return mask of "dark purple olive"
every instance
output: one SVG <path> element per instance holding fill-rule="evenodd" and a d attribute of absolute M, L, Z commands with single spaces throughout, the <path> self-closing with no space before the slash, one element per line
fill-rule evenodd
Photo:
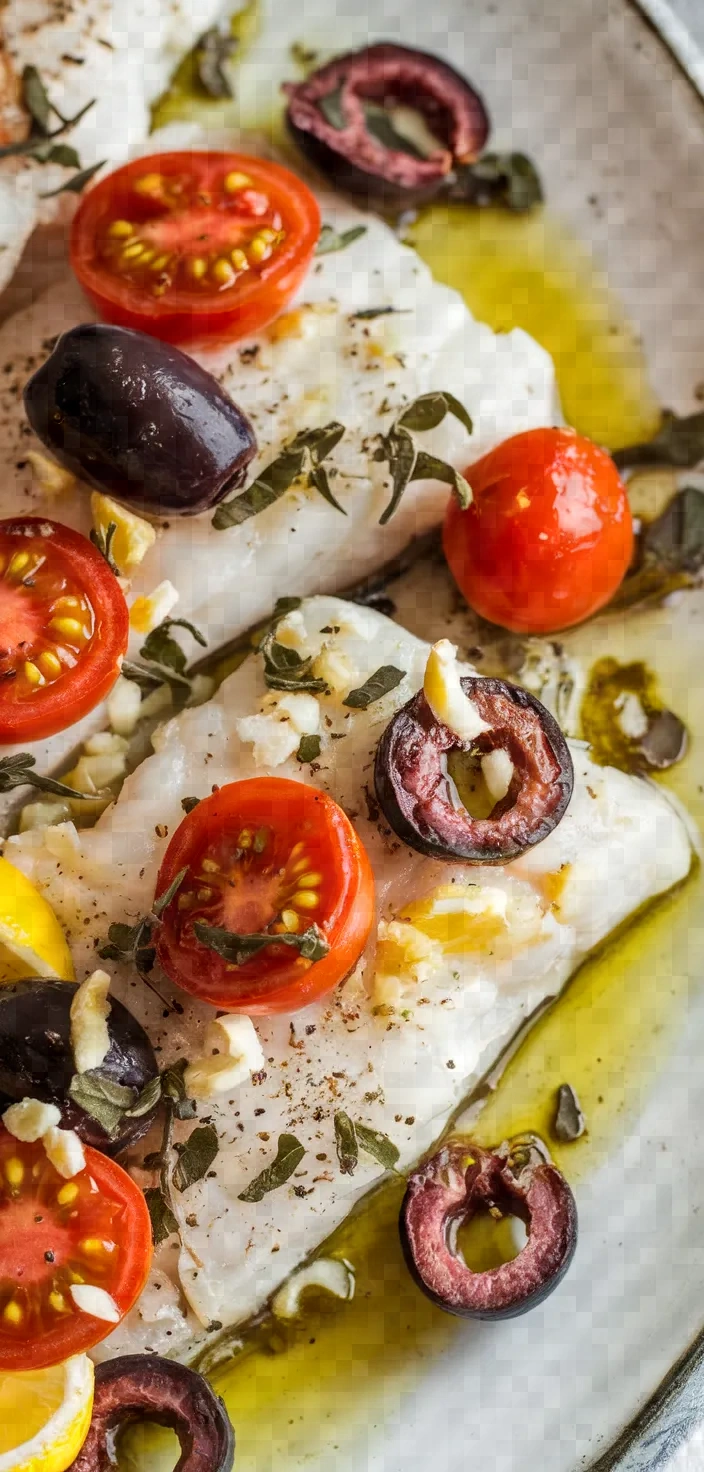
<path fill-rule="evenodd" d="M 158 1104 L 142 1117 L 123 1117 L 114 1139 L 109 1136 L 101 1124 L 69 1097 L 68 1091 L 75 1069 L 70 1037 L 70 1007 L 78 988 L 77 984 L 43 979 L 28 979 L 0 986 L 0 1109 L 27 1096 L 55 1104 L 61 1110 L 63 1127 L 74 1129 L 86 1143 L 112 1156 L 140 1140 L 152 1123 Z M 112 998 L 108 1026 L 111 1048 L 99 1071 L 104 1077 L 140 1093 L 158 1074 L 157 1062 L 147 1034 L 130 1012 L 118 1001 Z"/>
<path fill-rule="evenodd" d="M 75 327 L 60 337 L 51 355 L 25 385 L 24 408 L 33 430 L 61 464 L 87 482 L 132 508 L 156 514 L 193 514 L 209 509 L 242 484 L 257 447 L 253 425 L 210 374 L 182 351 L 147 335 L 113 325 L 88 323 Z"/>
<path fill-rule="evenodd" d="M 538 1142 L 531 1143 L 524 1137 L 491 1151 L 457 1140 L 448 1143 L 410 1175 L 400 1215 L 401 1240 L 408 1267 L 421 1290 L 441 1308 L 456 1315 L 484 1319 L 500 1319 L 518 1316 L 541 1303 L 560 1282 L 572 1261 L 577 1241 L 576 1205 L 571 1189 Z M 472 1272 L 455 1247 L 458 1228 L 481 1211 L 521 1219 L 529 1231 L 527 1243 L 514 1259 L 488 1271 Z"/>
<path fill-rule="evenodd" d="M 178 1363 L 153 1355 L 135 1353 L 98 1364 L 95 1374 L 95 1390 L 91 1423 L 85 1443 L 68 1472 L 106 1472 L 117 1467 L 114 1454 L 116 1438 L 122 1429 L 136 1422 L 156 1423 L 174 1430 L 181 1445 L 181 1455 L 174 1472 L 231 1472 L 234 1462 L 235 1435 L 224 1404 L 200 1374 Z"/>
<path fill-rule="evenodd" d="M 455 165 L 474 161 L 485 144 L 489 131 L 489 119 L 481 97 L 456 70 L 440 59 L 426 52 L 383 42 L 338 57 L 297 84 L 286 84 L 288 128 L 304 153 L 341 189 L 372 201 L 404 206 L 419 203 L 435 195 Z M 409 106 L 421 115 L 439 146 L 426 156 L 394 130 L 390 110 L 399 105 Z"/>
<path fill-rule="evenodd" d="M 375 766 L 376 795 L 390 825 L 403 841 L 426 856 L 467 863 L 506 863 L 547 837 L 563 817 L 572 795 L 574 782 L 572 759 L 564 736 L 551 714 L 535 697 L 520 688 L 494 678 L 462 677 L 461 685 L 490 729 L 468 745 L 437 720 L 421 691 L 397 712 L 382 736 L 377 750 Z M 460 756 L 479 770 L 482 757 L 495 750 L 506 751 L 514 769 L 507 793 L 484 817 L 473 817 L 459 797 L 457 784 L 452 778 L 452 766 Z"/>

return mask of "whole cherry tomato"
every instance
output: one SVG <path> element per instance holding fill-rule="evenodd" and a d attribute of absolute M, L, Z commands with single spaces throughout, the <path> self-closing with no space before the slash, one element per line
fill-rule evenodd
<path fill-rule="evenodd" d="M 453 497 L 446 515 L 442 542 L 449 567 L 467 602 L 485 619 L 516 632 L 536 634 L 551 633 L 579 623 L 604 606 L 614 594 L 629 567 L 633 551 L 633 527 L 626 489 L 608 453 L 570 429 L 548 428 L 527 431 L 503 442 L 464 472 L 473 490 L 473 503 L 463 511 Z"/>

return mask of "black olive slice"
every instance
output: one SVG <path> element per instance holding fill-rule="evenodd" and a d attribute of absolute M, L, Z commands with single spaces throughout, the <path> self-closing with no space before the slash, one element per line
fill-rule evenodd
<path fill-rule="evenodd" d="M 467 1142 L 451 1141 L 410 1175 L 400 1215 L 400 1234 L 406 1261 L 417 1284 L 432 1301 L 451 1314 L 482 1319 L 503 1319 L 517 1316 L 540 1304 L 558 1284 L 570 1265 L 577 1243 L 576 1203 L 568 1183 L 548 1158 L 540 1142 L 529 1143 L 523 1138 L 489 1151 Z M 522 1220 L 528 1229 L 528 1241 L 515 1258 L 492 1269 L 475 1273 L 469 1268 L 453 1244 L 453 1234 L 478 1212 L 490 1211 Z"/>
<path fill-rule="evenodd" d="M 98 1365 L 95 1374 L 95 1393 L 91 1423 L 85 1443 L 68 1472 L 111 1472 L 116 1466 L 114 1447 L 118 1433 L 134 1422 L 151 1422 L 174 1429 L 181 1445 L 181 1455 L 174 1472 L 231 1472 L 234 1461 L 234 1431 L 223 1403 L 200 1374 L 180 1364 L 157 1356 L 136 1354 L 117 1358 Z"/>
<path fill-rule="evenodd" d="M 28 381 L 24 393 L 25 412 L 34 431 L 61 464 L 92 486 L 137 510 L 160 514 L 194 514 L 213 507 L 229 492 L 240 487 L 258 446 L 252 425 L 211 374 L 177 348 L 141 333 L 114 325 L 86 323 L 61 335 L 50 356 Z"/>
<path fill-rule="evenodd" d="M 435 195 L 455 163 L 473 162 L 483 147 L 489 132 L 489 119 L 481 97 L 454 68 L 431 54 L 390 43 L 380 43 L 338 57 L 298 84 L 287 84 L 284 89 L 288 96 L 287 123 L 295 139 L 310 159 L 342 189 L 368 199 L 404 206 Z M 408 105 L 421 115 L 439 145 L 426 157 L 395 134 L 383 112 L 398 104 Z M 375 127 L 370 107 L 377 106 L 386 128 Z"/>
<path fill-rule="evenodd" d="M 465 863 L 505 863 L 546 838 L 562 819 L 573 793 L 574 777 L 571 756 L 563 734 L 549 711 L 530 693 L 495 678 L 463 677 L 460 684 L 490 729 L 468 745 L 436 719 L 422 691 L 398 711 L 383 734 L 377 750 L 375 769 L 376 795 L 390 825 L 405 843 L 427 856 Z M 508 793 L 483 817 L 474 817 L 458 798 L 457 788 L 448 771 L 448 761 L 458 752 L 477 762 L 492 750 L 506 751 L 514 769 Z"/>
<path fill-rule="evenodd" d="M 0 987 L 0 1110 L 28 1096 L 54 1104 L 61 1110 L 63 1127 L 75 1130 L 86 1143 L 112 1156 L 139 1140 L 152 1124 L 157 1106 L 142 1117 L 123 1117 L 116 1138 L 110 1139 L 101 1124 L 69 1097 L 68 1091 L 75 1069 L 70 1037 L 70 1007 L 78 988 L 77 984 L 43 979 L 27 979 Z M 112 998 L 108 1027 L 111 1048 L 101 1067 L 101 1073 L 115 1082 L 134 1089 L 139 1094 L 158 1073 L 157 1061 L 147 1034 L 130 1012 L 118 1001 Z"/>

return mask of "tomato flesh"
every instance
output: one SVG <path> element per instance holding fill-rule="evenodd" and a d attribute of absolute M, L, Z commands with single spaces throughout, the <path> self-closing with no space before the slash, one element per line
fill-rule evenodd
<path fill-rule="evenodd" d="M 86 1148 L 86 1169 L 67 1181 L 52 1166 L 40 1141 L 34 1144 L 20 1143 L 0 1126 L 0 1370 L 35 1369 L 61 1362 L 71 1355 L 90 1349 L 116 1327 L 77 1308 L 71 1293 L 71 1285 L 86 1284 L 104 1289 L 112 1297 L 121 1318 L 133 1305 L 147 1280 L 152 1254 L 149 1216 L 143 1194 L 123 1169 L 94 1150 Z"/>
<path fill-rule="evenodd" d="M 86 194 L 74 219 L 71 247 L 75 274 L 101 314 L 112 322 L 146 331 L 173 342 L 229 340 L 257 331 L 280 312 L 306 273 L 319 234 L 320 220 L 317 202 L 304 184 L 282 167 L 241 154 L 194 152 L 165 153 L 134 161 L 109 175 Z"/>
<path fill-rule="evenodd" d="M 129 635 L 129 617 L 124 595 L 104 559 L 83 536 L 56 523 L 35 517 L 0 522 L 0 744 L 47 737 L 80 719 L 106 695 L 117 678 Z"/>
<path fill-rule="evenodd" d="M 164 915 L 156 942 L 160 963 L 173 981 L 199 997 L 232 1010 L 258 1014 L 295 1010 L 332 989 L 355 965 L 368 939 L 374 908 L 373 878 L 366 852 L 348 818 L 329 796 L 307 785 L 286 779 L 262 778 L 230 784 L 200 803 L 182 822 L 167 850 L 158 879 L 157 895 L 164 893 L 184 866 L 188 873 Z M 242 935 L 270 933 L 272 942 L 240 966 L 225 960 L 198 939 L 193 928 L 198 921 Z M 276 934 L 302 934 L 315 925 L 330 948 L 323 958 L 312 962 L 287 945 L 276 944 Z"/>
<path fill-rule="evenodd" d="M 509 438 L 465 471 L 475 499 L 464 511 L 452 497 L 445 518 L 443 541 L 448 566 L 469 604 L 485 619 L 519 633 L 550 633 L 578 624 L 603 607 L 616 591 L 633 559 L 633 529 L 626 489 L 609 454 L 570 429 L 538 429 Z"/>

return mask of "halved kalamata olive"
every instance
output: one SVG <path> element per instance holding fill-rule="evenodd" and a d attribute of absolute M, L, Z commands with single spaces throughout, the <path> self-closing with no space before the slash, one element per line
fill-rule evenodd
<path fill-rule="evenodd" d="M 92 485 L 134 508 L 156 514 L 194 514 L 212 507 L 229 492 L 241 486 L 258 444 L 250 420 L 225 393 L 214 377 L 181 350 L 142 333 L 107 324 L 86 323 L 62 334 L 49 358 L 28 381 L 24 393 L 25 412 L 34 431 L 61 464 Z"/>
<path fill-rule="evenodd" d="M 68 1472 L 105 1472 L 116 1467 L 114 1449 L 117 1434 L 135 1421 L 153 1423 L 174 1429 L 181 1445 L 181 1455 L 174 1472 L 231 1472 L 234 1461 L 235 1434 L 223 1403 L 200 1374 L 178 1363 L 153 1355 L 135 1353 L 98 1364 L 95 1374 L 95 1391 L 91 1423 L 85 1443 Z"/>
<path fill-rule="evenodd" d="M 410 1174 L 400 1216 L 401 1241 L 408 1266 L 420 1289 L 442 1309 L 457 1315 L 485 1319 L 516 1317 L 541 1303 L 558 1284 L 570 1265 L 577 1243 L 577 1207 L 571 1189 L 537 1140 L 518 1139 L 490 1151 L 456 1139 L 443 1146 L 431 1159 Z M 473 1272 L 456 1249 L 456 1231 L 479 1211 L 521 1219 L 528 1229 L 528 1241 L 515 1258 L 491 1270 Z"/>
<path fill-rule="evenodd" d="M 422 690 L 397 712 L 384 733 L 378 747 L 375 765 L 375 793 L 390 825 L 405 843 L 427 856 L 467 863 L 506 863 L 547 837 L 563 817 L 572 795 L 574 778 L 571 756 L 563 734 L 549 711 L 530 693 L 497 679 L 463 676 L 461 685 L 490 729 L 467 745 L 435 717 Z M 495 750 L 505 752 L 510 763 L 510 784 L 504 796 L 482 817 L 471 816 L 449 768 L 459 755 L 481 770 L 482 759 Z"/>
<path fill-rule="evenodd" d="M 143 1137 L 153 1120 L 157 1105 L 144 1116 L 123 1118 L 112 1140 L 98 1121 L 80 1107 L 67 1093 L 75 1070 L 70 1035 L 70 1007 L 78 988 L 77 984 L 43 979 L 28 979 L 0 986 L 0 1110 L 28 1096 L 53 1103 L 61 1110 L 63 1127 L 74 1129 L 86 1143 L 112 1156 Z M 130 1012 L 113 998 L 107 1024 L 112 1046 L 99 1071 L 108 1079 L 135 1090 L 138 1095 L 158 1073 L 157 1061 L 147 1034 Z"/>
<path fill-rule="evenodd" d="M 288 125 L 299 146 L 322 171 L 331 177 L 337 187 L 367 199 L 402 205 L 416 204 L 434 195 L 456 163 L 469 163 L 477 157 L 489 134 L 489 119 L 481 97 L 458 72 L 444 61 L 426 52 L 383 42 L 338 57 L 298 84 L 286 84 Z M 394 127 L 393 109 L 407 107 L 418 113 L 437 144 L 426 155 Z"/>

